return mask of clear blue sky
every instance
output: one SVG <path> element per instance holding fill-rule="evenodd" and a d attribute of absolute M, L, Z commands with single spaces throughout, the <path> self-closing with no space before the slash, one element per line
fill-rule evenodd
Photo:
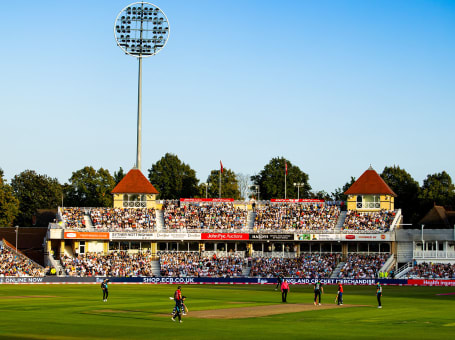
<path fill-rule="evenodd" d="M 259 172 L 274 157 L 285 157 L 308 174 L 313 189 L 330 192 L 346 183 L 351 176 L 358 177 L 371 165 L 380 173 L 385 166 L 399 165 L 421 183 L 427 175 L 446 170 L 455 181 L 455 1 L 289 1 L 244 0 L 216 1 L 151 0 L 167 14 L 171 27 L 170 38 L 163 51 L 143 62 L 143 134 L 142 169 L 144 173 L 167 152 L 173 153 L 196 170 L 199 180 L 205 181 L 211 169 L 219 169 L 219 161 L 234 172 L 252 175 Z M 119 11 L 133 1 L 34 1 L 2 2 L 2 52 L 0 56 L 1 143 L 0 164 L 8 180 L 28 168 L 67 183 L 73 172 L 87 165 L 108 168 L 112 173 L 122 167 L 126 171 L 134 166 L 136 154 L 137 60 L 124 54 L 116 45 L 113 33 L 114 21 Z"/>

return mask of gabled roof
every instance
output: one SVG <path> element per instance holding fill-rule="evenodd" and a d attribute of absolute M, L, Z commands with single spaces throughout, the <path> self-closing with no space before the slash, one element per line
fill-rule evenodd
<path fill-rule="evenodd" d="M 397 196 L 393 191 L 377 173 L 370 165 L 370 168 L 363 173 L 351 186 L 344 194 L 349 195 L 363 195 L 361 194 L 370 195 L 376 195 L 380 194 L 389 195 L 396 197 Z"/>
<path fill-rule="evenodd" d="M 443 206 L 439 206 L 435 205 L 419 222 L 419 224 L 424 224 L 428 227 L 429 226 L 437 226 L 441 227 L 450 228 L 451 226 L 450 221 L 449 223 L 448 215 L 446 210 Z"/>
<path fill-rule="evenodd" d="M 112 191 L 111 194 L 122 193 L 145 194 L 157 194 L 159 193 L 146 177 L 142 173 L 139 169 L 131 169 Z"/>

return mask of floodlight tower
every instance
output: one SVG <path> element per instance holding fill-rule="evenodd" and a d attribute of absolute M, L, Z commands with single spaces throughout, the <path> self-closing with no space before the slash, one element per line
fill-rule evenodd
<path fill-rule="evenodd" d="M 162 10 L 153 4 L 146 2 L 135 2 L 122 9 L 115 20 L 114 29 L 115 38 L 118 46 L 127 54 L 137 58 L 139 63 L 138 80 L 138 108 L 137 131 L 137 141 L 136 168 L 141 170 L 141 136 L 142 114 L 142 58 L 152 56 L 156 54 L 166 45 L 170 31 L 168 19 Z"/>

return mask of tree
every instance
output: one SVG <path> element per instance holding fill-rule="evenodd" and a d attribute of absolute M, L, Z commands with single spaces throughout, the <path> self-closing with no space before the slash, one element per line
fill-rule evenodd
<path fill-rule="evenodd" d="M 102 168 L 96 170 L 92 167 L 87 166 L 73 173 L 68 183 L 70 184 L 65 185 L 65 205 L 69 206 L 92 207 L 111 207 L 113 204 L 113 199 L 111 192 L 116 184 L 114 178 L 110 175 L 109 171 Z"/>
<path fill-rule="evenodd" d="M 12 178 L 11 185 L 15 196 L 19 201 L 19 213 L 15 220 L 15 224 L 22 226 L 30 226 L 34 224 L 34 218 L 36 215 L 38 209 L 55 209 L 61 201 L 62 195 L 62 187 L 56 178 L 51 178 L 46 175 L 41 175 L 32 170 L 26 170 Z"/>
<path fill-rule="evenodd" d="M 12 187 L 7 184 L 3 177 L 3 171 L 0 167 L 0 227 L 8 227 L 12 226 L 15 219 L 19 212 L 19 200 L 14 196 Z"/>
<path fill-rule="evenodd" d="M 419 198 L 421 199 L 421 211 L 424 215 L 434 204 L 444 206 L 450 208 L 453 206 L 455 197 L 455 187 L 451 179 L 450 175 L 444 171 L 441 173 L 434 174 L 432 175 L 428 175 L 424 181 L 419 194 Z"/>
<path fill-rule="evenodd" d="M 251 179 L 255 185 L 259 185 L 260 189 L 260 198 L 266 200 L 273 198 L 285 198 L 285 170 L 287 164 L 286 193 L 287 198 L 297 198 L 297 187 L 292 184 L 295 183 L 301 183 L 304 185 L 298 189 L 300 198 L 309 198 L 311 187 L 308 182 L 309 176 L 283 157 L 279 158 L 278 157 L 272 159 L 259 174 L 251 177 Z"/>
<path fill-rule="evenodd" d="M 221 175 L 221 198 L 233 198 L 237 200 L 240 199 L 241 195 L 239 189 L 238 180 L 237 182 L 236 174 L 231 170 L 223 167 L 223 171 Z M 208 178 L 207 178 L 209 197 L 214 198 L 218 198 L 219 196 L 220 170 L 212 170 Z"/>
<path fill-rule="evenodd" d="M 121 166 L 117 172 L 114 172 L 114 176 L 113 177 L 116 185 L 124 178 L 126 174 L 125 174 L 123 169 Z"/>
<path fill-rule="evenodd" d="M 199 193 L 198 183 L 199 181 L 196 177 L 196 172 L 188 165 L 184 163 L 174 154 L 166 153 L 163 157 L 148 170 L 149 174 L 148 176 L 150 181 L 157 189 L 160 193 L 160 199 L 178 199 L 183 197 L 190 198 L 197 196 Z"/>
<path fill-rule="evenodd" d="M 310 192 L 309 197 L 309 198 L 316 199 L 321 199 L 326 201 L 330 201 L 332 200 L 332 196 L 323 190 L 319 190 L 321 191 L 314 192 Z"/>
<path fill-rule="evenodd" d="M 398 196 L 395 199 L 395 208 L 399 208 L 402 209 L 402 214 L 406 222 L 417 222 L 419 215 L 419 203 L 418 198 L 419 190 L 419 186 L 418 182 L 414 180 L 410 174 L 398 166 L 391 167 L 385 167 L 380 176 Z"/>
<path fill-rule="evenodd" d="M 338 188 L 334 190 L 336 191 L 332 193 L 332 196 L 335 201 L 346 201 L 348 196 L 343 193 L 348 190 L 356 180 L 356 178 L 351 176 L 351 178 L 342 188 Z"/>
<path fill-rule="evenodd" d="M 240 198 L 245 200 L 248 199 L 248 195 L 250 191 L 251 182 L 250 179 L 251 176 L 246 174 L 238 173 L 236 175 L 236 179 L 237 181 L 240 194 Z"/>

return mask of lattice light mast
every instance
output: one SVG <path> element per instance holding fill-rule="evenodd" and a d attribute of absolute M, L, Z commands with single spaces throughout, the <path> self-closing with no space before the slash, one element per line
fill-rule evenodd
<path fill-rule="evenodd" d="M 138 78 L 138 108 L 137 131 L 137 141 L 136 168 L 141 170 L 141 136 L 142 114 L 142 58 L 152 56 L 156 54 L 166 45 L 169 35 L 170 29 L 168 19 L 162 10 L 153 4 L 145 2 L 137 2 L 129 5 L 122 9 L 115 20 L 114 29 L 114 33 L 117 44 L 125 53 L 134 57 L 138 58 L 139 65 Z"/>

